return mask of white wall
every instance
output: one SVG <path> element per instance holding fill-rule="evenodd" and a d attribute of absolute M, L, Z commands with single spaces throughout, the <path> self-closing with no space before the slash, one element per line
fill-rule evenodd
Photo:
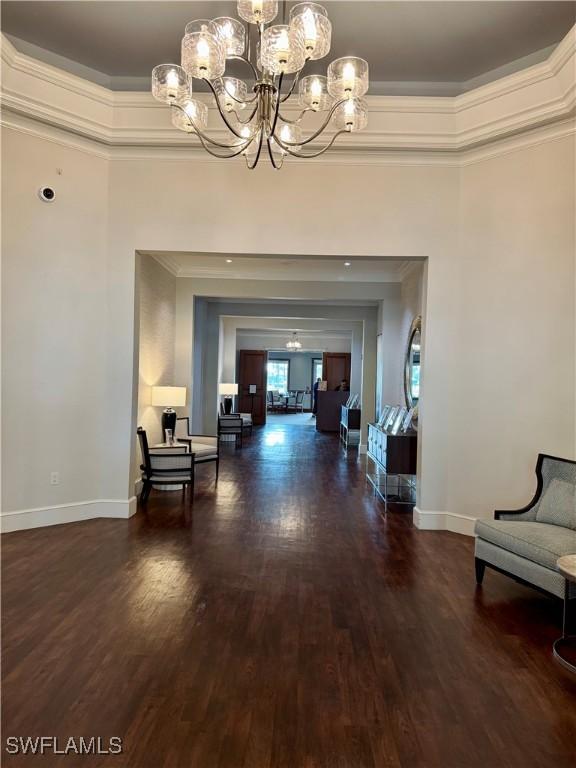
<path fill-rule="evenodd" d="M 414 266 L 401 285 L 400 295 L 392 301 L 380 301 L 378 309 L 378 332 L 382 340 L 382 358 L 377 375 L 380 379 L 382 390 L 382 404 L 394 404 L 405 405 L 405 399 L 403 383 L 404 377 L 404 365 L 409 331 L 414 318 L 423 313 L 423 300 L 425 263 Z"/>
<path fill-rule="evenodd" d="M 461 248 L 456 268 L 458 291 L 458 336 L 454 375 L 448 508 L 475 516 L 487 516 L 496 508 L 516 508 L 528 502 L 535 487 L 534 466 L 537 452 L 575 458 L 576 383 L 575 378 L 576 319 L 575 314 L 575 142 L 568 138 L 463 168 L 459 213 Z"/>
<path fill-rule="evenodd" d="M 110 427 L 107 417 L 106 313 L 107 291 L 107 244 L 108 164 L 106 160 L 12 131 L 4 131 L 2 143 L 2 302 L 3 406 L 2 417 L 4 530 L 58 520 L 51 508 L 69 504 L 69 516 L 91 517 L 99 511 L 92 503 L 100 499 L 126 499 L 126 494 L 111 495 L 102 464 L 104 434 Z M 38 187 L 51 184 L 57 192 L 53 203 L 43 203 L 37 196 Z M 50 473 L 59 472 L 60 484 L 51 486 Z M 117 507 L 110 504 L 110 514 L 117 514 Z"/>
<path fill-rule="evenodd" d="M 161 418 L 163 409 L 151 406 L 151 388 L 156 385 L 174 386 L 176 327 L 176 278 L 151 257 L 138 256 L 139 314 L 140 323 L 139 334 L 139 366 L 138 425 L 143 427 L 147 432 L 149 443 L 156 443 L 162 440 Z"/>
<path fill-rule="evenodd" d="M 250 210 L 267 210 L 270 199 L 298 209 L 298 225 L 282 229 L 281 252 L 288 254 L 370 255 L 429 258 L 425 314 L 425 366 L 420 417 L 421 464 L 420 509 L 424 512 L 490 516 L 494 507 L 526 500 L 537 451 L 574 456 L 574 347 L 573 138 L 557 139 L 460 168 L 414 160 L 404 164 L 287 164 L 281 173 L 281 196 L 278 192 L 278 174 L 265 167 L 249 174 L 241 165 L 155 157 L 115 158 L 108 165 L 104 160 L 8 129 L 4 135 L 5 165 L 4 225 L 5 291 L 4 406 L 5 439 L 19 448 L 4 455 L 5 503 L 9 510 L 94 498 L 127 500 L 131 495 L 129 468 L 136 424 L 137 378 L 133 376 L 135 349 L 135 253 L 138 249 L 262 253 L 278 242 L 278 216 L 262 217 L 256 226 L 239 200 L 250 200 Z M 62 194 L 52 206 L 42 206 L 35 198 L 36 188 L 62 165 Z M 56 459 L 68 480 L 56 489 L 49 486 L 46 478 Z M 54 444 L 49 454 L 28 439 L 40 429 Z M 90 428 L 95 439 L 80 450 L 68 438 Z M 108 191 L 109 219 L 107 243 L 105 202 Z M 221 211 L 227 210 L 227 226 L 222 228 Z"/>

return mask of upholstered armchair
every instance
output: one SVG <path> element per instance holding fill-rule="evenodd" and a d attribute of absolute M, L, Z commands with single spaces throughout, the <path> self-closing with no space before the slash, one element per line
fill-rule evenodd
<path fill-rule="evenodd" d="M 218 437 L 229 435 L 234 436 L 235 447 L 242 447 L 243 429 L 242 417 L 238 414 L 231 414 L 218 417 Z"/>
<path fill-rule="evenodd" d="M 240 416 L 242 420 L 243 428 L 244 431 L 248 431 L 250 435 L 252 434 L 253 424 L 253 419 L 251 413 L 240 412 L 240 413 L 225 414 L 224 406 L 223 403 L 220 403 L 220 415 L 223 416 L 229 415 L 236 416 Z"/>
<path fill-rule="evenodd" d="M 157 449 L 150 449 L 145 430 L 139 427 L 137 433 L 139 439 L 143 462 L 140 468 L 142 472 L 142 489 L 140 498 L 142 505 L 146 503 L 153 486 L 181 485 L 185 488 L 189 485 L 191 490 L 190 501 L 193 501 L 194 489 L 194 455 L 183 448 Z"/>
<path fill-rule="evenodd" d="M 478 520 L 476 526 L 475 561 L 477 583 L 482 583 L 486 565 L 519 581 L 566 600 L 565 609 L 568 601 L 576 598 L 576 585 L 567 581 L 557 569 L 556 562 L 563 555 L 576 554 L 576 461 L 540 454 L 536 464 L 537 488 L 534 498 L 528 505 L 518 510 L 496 511 L 494 520 Z"/>
<path fill-rule="evenodd" d="M 176 421 L 176 438 L 178 442 L 185 443 L 189 446 L 189 450 L 194 456 L 194 464 L 200 464 L 211 462 L 215 462 L 216 469 L 215 478 L 217 482 L 219 471 L 219 442 L 217 436 L 209 435 L 196 435 L 190 433 L 190 423 L 188 417 L 178 417 Z"/>

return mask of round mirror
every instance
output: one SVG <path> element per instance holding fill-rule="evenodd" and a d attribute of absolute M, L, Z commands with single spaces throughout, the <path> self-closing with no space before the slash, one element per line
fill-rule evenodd
<path fill-rule="evenodd" d="M 419 316 L 413 320 L 409 334 L 405 360 L 404 383 L 405 397 L 407 408 L 414 408 L 418 403 L 420 391 L 420 375 L 421 367 L 420 363 L 421 343 L 421 317 Z"/>

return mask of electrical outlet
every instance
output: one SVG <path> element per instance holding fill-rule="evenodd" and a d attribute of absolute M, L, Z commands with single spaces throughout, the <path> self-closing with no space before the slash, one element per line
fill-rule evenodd
<path fill-rule="evenodd" d="M 59 472 L 51 472 L 50 475 L 50 484 L 53 485 L 59 485 L 60 483 L 60 477 Z"/>

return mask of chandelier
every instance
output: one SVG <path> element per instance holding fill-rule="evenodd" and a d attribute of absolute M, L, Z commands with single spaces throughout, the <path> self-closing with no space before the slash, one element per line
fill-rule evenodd
<path fill-rule="evenodd" d="M 291 340 L 286 343 L 286 348 L 290 351 L 300 351 L 302 348 L 302 343 L 298 339 L 297 332 L 294 332 Z"/>
<path fill-rule="evenodd" d="M 299 2 L 290 11 L 288 24 L 269 25 L 278 14 L 278 0 L 237 0 L 237 12 L 246 24 L 232 17 L 192 21 L 186 25 L 181 50 L 181 65 L 163 64 L 155 67 L 152 73 L 152 95 L 171 108 L 173 125 L 180 130 L 197 135 L 204 149 L 215 157 L 228 158 L 244 155 L 248 168 L 255 169 L 263 151 L 267 153 L 274 168 L 280 168 L 286 156 L 316 158 L 331 148 L 338 136 L 365 128 L 368 120 L 366 101 L 362 98 L 368 90 L 368 63 L 362 58 L 346 57 L 337 59 L 328 65 L 327 76 L 312 74 L 301 77 L 307 62 L 324 58 L 330 50 L 332 26 L 324 7 L 314 2 Z M 220 140 L 208 136 L 208 107 L 204 101 L 192 98 L 193 79 L 202 80 L 212 93 L 227 135 Z M 243 61 L 252 82 L 224 75 L 227 61 Z M 302 125 L 307 112 L 323 113 L 321 126 L 305 136 Z M 335 131 L 326 146 L 303 153 L 302 148 L 315 141 L 329 126 Z M 298 102 L 301 111 L 294 120 L 282 115 L 282 106 L 290 99 Z M 290 76 L 291 83 L 285 83 L 285 76 Z"/>

